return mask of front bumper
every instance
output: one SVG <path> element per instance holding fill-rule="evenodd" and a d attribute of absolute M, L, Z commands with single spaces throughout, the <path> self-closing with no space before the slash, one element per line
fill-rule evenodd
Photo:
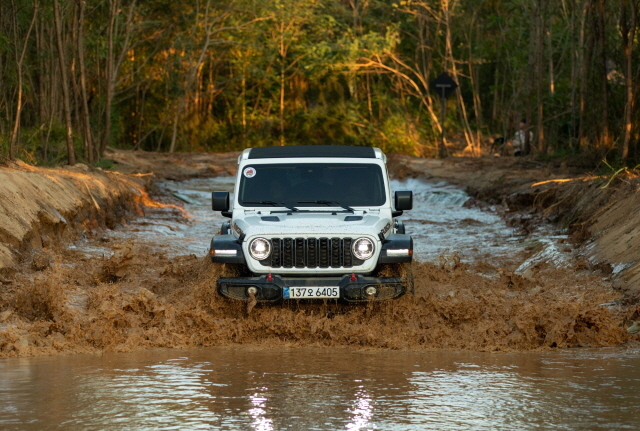
<path fill-rule="evenodd" d="M 350 303 L 378 301 L 390 300 L 405 294 L 407 289 L 405 281 L 401 278 L 389 277 L 367 277 L 359 275 L 354 276 L 348 275 L 340 277 L 281 277 L 274 274 L 269 281 L 266 276 L 256 277 L 246 277 L 222 278 L 218 279 L 218 292 L 227 298 L 243 300 L 250 300 L 247 289 L 254 286 L 259 291 L 255 296 L 259 302 L 276 303 L 284 300 L 283 293 L 283 288 L 288 287 L 322 286 L 333 287 L 337 286 L 340 290 L 340 301 Z M 367 295 L 364 290 L 370 286 L 376 287 L 376 295 Z"/>

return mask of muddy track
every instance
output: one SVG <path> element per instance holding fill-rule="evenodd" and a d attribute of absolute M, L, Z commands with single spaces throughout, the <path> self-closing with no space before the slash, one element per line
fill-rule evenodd
<path fill-rule="evenodd" d="M 581 274 L 541 267 L 523 277 L 486 264 L 468 266 L 446 257 L 438 264 L 414 263 L 415 293 L 390 302 L 357 306 L 288 302 L 275 306 L 258 305 L 249 312 L 245 303 L 223 299 L 215 293 L 215 282 L 222 268 L 200 257 L 186 256 L 170 261 L 156 250 L 125 243 L 112 245 L 117 252 L 109 259 L 87 259 L 75 255 L 76 266 L 68 267 L 56 260 L 51 270 L 17 281 L 20 287 L 11 295 L 10 306 L 0 317 L 5 328 L 0 347 L 1 356 L 52 354 L 61 352 L 124 351 L 155 347 L 184 347 L 241 344 L 277 346 L 352 346 L 360 348 L 425 349 L 466 349 L 488 351 L 525 350 L 564 347 L 617 345 L 631 339 L 622 325 L 634 310 L 625 306 L 621 295 L 608 288 L 601 278 L 589 272 Z M 57 258 L 73 261 L 73 253 L 67 252 Z"/>
<path fill-rule="evenodd" d="M 638 339 L 624 330 L 637 317 L 639 309 L 632 296 L 612 287 L 611 280 L 588 259 L 578 259 L 568 268 L 557 268 L 541 262 L 522 274 L 514 274 L 512 264 L 496 261 L 465 264 L 453 255 L 443 255 L 437 262 L 413 263 L 415 293 L 391 302 L 354 306 L 331 303 L 304 303 L 288 302 L 275 306 L 258 305 L 248 312 L 247 304 L 223 299 L 215 293 L 215 281 L 224 268 L 212 264 L 202 256 L 183 256 L 168 260 L 161 246 L 109 239 L 100 235 L 100 225 L 96 225 L 85 241 L 107 244 L 113 255 L 92 257 L 68 247 L 34 247 L 28 259 L 23 259 L 0 288 L 0 357 L 41 355 L 80 352 L 125 351 L 156 347 L 185 347 L 240 344 L 267 346 L 340 346 L 421 350 L 444 349 L 494 351 L 531 350 L 585 346 L 607 346 L 623 344 Z M 514 220 L 543 215 L 563 195 L 560 189 L 544 206 L 524 205 L 525 212 L 513 213 Z M 399 175 L 418 175 L 422 171 L 411 164 L 426 162 L 412 161 L 402 165 Z M 532 187 L 515 184 L 501 196 L 508 197 Z M 492 186 L 488 180 L 484 193 Z"/>

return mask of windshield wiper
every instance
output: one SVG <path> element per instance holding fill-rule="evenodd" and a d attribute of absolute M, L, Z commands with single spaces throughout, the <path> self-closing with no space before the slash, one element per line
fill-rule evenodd
<path fill-rule="evenodd" d="M 355 210 L 349 206 L 343 205 L 336 201 L 320 200 L 316 200 L 314 201 L 299 201 L 296 203 L 315 204 L 319 204 L 331 206 L 338 206 L 344 209 L 353 213 L 355 212 Z"/>
<path fill-rule="evenodd" d="M 265 200 L 263 201 L 243 201 L 242 204 L 260 204 L 264 205 L 281 206 L 286 208 L 290 210 L 291 211 L 299 211 L 299 209 L 295 207 L 288 205 L 287 206 L 284 202 L 280 202 Z"/>

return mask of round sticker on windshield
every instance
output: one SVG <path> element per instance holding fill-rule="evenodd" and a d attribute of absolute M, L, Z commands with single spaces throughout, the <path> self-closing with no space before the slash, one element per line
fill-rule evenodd
<path fill-rule="evenodd" d="M 244 176 L 248 178 L 252 178 L 255 177 L 256 173 L 256 169 L 252 167 L 246 167 L 243 172 Z"/>

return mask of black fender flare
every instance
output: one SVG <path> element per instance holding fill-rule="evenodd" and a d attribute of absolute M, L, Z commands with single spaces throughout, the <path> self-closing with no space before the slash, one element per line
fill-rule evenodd
<path fill-rule="evenodd" d="M 223 263 L 246 264 L 245 257 L 242 248 L 242 243 L 231 234 L 227 234 L 225 235 L 217 235 L 212 238 L 209 252 L 212 262 Z M 235 254 L 231 253 L 235 250 Z"/>
<path fill-rule="evenodd" d="M 413 251 L 413 240 L 411 236 L 406 234 L 392 234 L 382 242 L 382 249 L 379 258 L 378 263 L 407 263 L 412 261 Z"/>

